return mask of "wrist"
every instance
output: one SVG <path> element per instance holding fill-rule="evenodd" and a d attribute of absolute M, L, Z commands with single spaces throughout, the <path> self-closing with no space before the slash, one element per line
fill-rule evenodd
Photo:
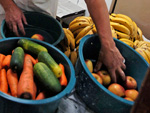
<path fill-rule="evenodd" d="M 101 46 L 104 48 L 106 48 L 110 49 L 115 47 L 116 46 L 114 41 L 112 37 L 110 36 L 106 38 L 102 37 L 100 39 Z"/>
<path fill-rule="evenodd" d="M 15 7 L 15 3 L 11 0 L 5 0 L 1 1 L 1 4 L 5 11 L 5 12 L 10 11 L 12 7 Z"/>

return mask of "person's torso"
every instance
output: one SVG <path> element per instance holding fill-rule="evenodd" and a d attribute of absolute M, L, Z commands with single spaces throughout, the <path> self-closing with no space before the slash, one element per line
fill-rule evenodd
<path fill-rule="evenodd" d="M 49 14 L 54 17 L 56 17 L 57 8 L 58 4 L 58 0 L 14 0 L 14 1 L 19 8 L 20 8 L 24 11 L 32 11 L 41 12 Z M 0 14 L 3 14 L 4 12 L 2 8 L 0 8 Z"/>

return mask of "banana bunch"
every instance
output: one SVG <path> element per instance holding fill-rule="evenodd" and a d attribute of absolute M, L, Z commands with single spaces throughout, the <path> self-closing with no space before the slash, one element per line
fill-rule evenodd
<path fill-rule="evenodd" d="M 83 28 L 92 24 L 93 24 L 93 22 L 91 18 L 91 17 L 84 16 L 80 16 L 78 17 L 77 17 L 69 23 L 69 28 L 72 33 L 76 36 Z"/>
<path fill-rule="evenodd" d="M 76 45 L 78 46 L 81 39 L 85 36 L 91 34 L 93 34 L 92 27 L 93 29 L 93 25 L 89 25 L 89 26 L 84 27 L 77 35 L 75 38 Z"/>
<path fill-rule="evenodd" d="M 148 49 L 136 48 L 135 50 L 148 62 L 150 65 L 150 51 Z"/>
<path fill-rule="evenodd" d="M 126 38 L 120 38 L 119 40 L 125 43 L 131 47 L 133 48 L 134 46 L 133 45 L 133 41 L 130 40 Z"/>
<path fill-rule="evenodd" d="M 120 39 L 120 38 L 124 38 L 128 39 L 132 41 L 139 40 L 139 41 L 143 40 L 143 36 L 141 35 L 143 35 L 141 30 L 137 25 L 129 16 L 122 14 L 117 14 L 113 13 L 109 15 L 110 20 L 110 24 L 115 30 L 117 34 L 117 38 Z"/>
<path fill-rule="evenodd" d="M 141 41 L 138 40 L 134 41 L 134 42 L 133 46 L 134 44 L 134 49 L 148 62 L 150 65 L 150 42 L 146 41 Z"/>
<path fill-rule="evenodd" d="M 112 37 L 117 39 L 117 34 L 115 30 L 111 25 L 110 28 L 111 26 Z"/>
<path fill-rule="evenodd" d="M 69 25 L 69 29 L 73 34 L 75 38 L 75 41 L 76 47 L 79 46 L 79 43 L 82 38 L 87 35 L 96 33 L 96 31 L 97 33 L 96 28 L 93 22 L 91 17 L 89 16 L 90 17 L 86 16 L 78 16 L 80 17 L 76 17 L 73 21 L 71 21 Z"/>
<path fill-rule="evenodd" d="M 73 65 L 75 65 L 77 58 L 77 52 L 75 46 L 75 39 L 73 33 L 67 28 L 63 28 L 64 33 L 65 35 L 63 39 L 64 40 L 60 40 L 62 41 L 57 45 L 57 48 L 61 50 L 63 53 L 64 51 L 64 53 L 71 61 Z"/>

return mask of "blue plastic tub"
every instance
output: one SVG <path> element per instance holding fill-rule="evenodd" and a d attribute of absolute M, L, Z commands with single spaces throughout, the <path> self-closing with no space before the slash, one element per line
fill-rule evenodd
<path fill-rule="evenodd" d="M 21 34 L 20 32 L 20 37 L 28 37 L 28 38 L 35 34 L 41 34 L 44 38 L 45 40 L 44 41 L 49 43 L 53 45 L 57 45 L 64 37 L 64 33 L 62 27 L 62 26 L 56 19 L 51 16 L 41 13 L 37 12 L 24 12 L 28 25 L 24 25 L 25 30 L 26 34 L 25 36 L 21 35 Z M 2 38 L 11 38 L 16 37 L 13 32 L 9 30 L 6 24 L 5 19 L 2 21 L 1 28 L 1 34 Z"/>
<path fill-rule="evenodd" d="M 108 90 L 102 85 L 98 83 L 98 82 L 92 75 L 88 69 L 85 63 L 85 59 L 91 59 L 93 62 L 95 64 L 97 60 L 99 51 L 100 49 L 100 44 L 99 39 L 97 35 L 87 35 L 89 36 L 85 36 L 81 41 L 79 47 L 79 58 L 76 64 L 75 69 L 75 73 L 77 77 L 76 89 L 77 93 L 89 108 L 90 108 L 97 113 L 129 113 L 131 108 L 134 103 L 134 102 L 126 100 L 112 93 Z M 127 45 L 120 41 L 116 39 L 114 39 L 115 42 L 117 47 L 125 59 L 126 68 L 125 73 L 127 75 L 129 75 L 136 79 L 138 87 L 138 91 L 140 89 L 141 85 L 149 65 L 148 64 L 144 59 L 144 58 L 139 55 L 136 51 Z"/>
<path fill-rule="evenodd" d="M 38 41 L 34 40 L 36 42 L 46 47 L 51 55 L 55 60 L 58 64 L 60 62 L 64 65 L 65 69 L 65 72 L 68 80 L 68 84 L 66 88 L 56 95 L 52 97 L 41 100 L 27 100 L 14 97 L 6 94 L 0 91 L 0 113 L 54 113 L 56 110 L 58 106 L 60 101 L 63 97 L 68 96 L 72 90 L 75 86 L 76 81 L 74 68 L 71 62 L 65 54 L 63 53 L 58 49 L 56 47 L 45 42 Z M 11 54 L 12 50 L 17 46 L 17 41 L 21 38 L 17 37 L 13 37 L 15 38 L 8 38 L 0 40 L 0 53 L 7 54 Z"/>

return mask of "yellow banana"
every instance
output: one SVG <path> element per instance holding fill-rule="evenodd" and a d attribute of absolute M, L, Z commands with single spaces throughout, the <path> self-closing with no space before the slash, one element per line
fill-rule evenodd
<path fill-rule="evenodd" d="M 65 36 L 64 41 L 65 45 L 70 46 L 72 50 L 75 48 L 75 41 L 74 36 L 70 30 L 65 28 L 63 28 L 64 32 L 65 32 Z"/>
<path fill-rule="evenodd" d="M 131 47 L 133 48 L 133 42 L 131 40 L 124 38 L 123 38 L 119 39 L 119 40 L 125 43 Z"/>
<path fill-rule="evenodd" d="M 75 41 L 73 33 L 68 29 L 67 30 L 67 34 L 69 35 L 70 41 L 70 46 L 73 51 L 75 47 Z"/>
<path fill-rule="evenodd" d="M 138 40 L 137 37 L 137 32 L 138 28 L 136 23 L 133 21 L 132 21 L 134 26 L 133 29 L 133 34 L 132 32 L 131 36 L 133 40 Z"/>
<path fill-rule="evenodd" d="M 97 32 L 97 30 L 95 25 L 94 23 L 93 28 L 92 30 L 95 35 Z"/>
<path fill-rule="evenodd" d="M 71 53 L 70 47 L 69 46 L 65 52 L 64 50 L 64 54 L 69 58 Z"/>
<path fill-rule="evenodd" d="M 72 51 L 70 55 L 70 59 L 73 65 L 74 66 L 75 66 L 77 59 L 78 55 L 77 57 L 77 52 L 76 51 Z"/>
<path fill-rule="evenodd" d="M 148 63 L 149 61 L 149 60 L 143 49 L 139 48 L 138 48 L 134 50 L 136 50 Z"/>
<path fill-rule="evenodd" d="M 138 45 L 136 46 L 141 47 L 142 45 L 146 45 L 147 47 L 147 45 L 146 41 L 139 41 Z"/>
<path fill-rule="evenodd" d="M 69 28 L 71 31 L 72 32 L 73 32 L 78 29 L 85 27 L 90 25 L 89 22 L 78 22 L 76 23 L 75 23 L 69 26 Z"/>
<path fill-rule="evenodd" d="M 67 28 L 63 28 L 63 30 L 65 34 L 64 38 L 64 42 L 66 46 L 70 46 L 70 36 L 67 32 L 68 29 Z"/>
<path fill-rule="evenodd" d="M 142 45 L 140 48 L 150 51 L 150 47 L 146 46 L 147 45 Z"/>
<path fill-rule="evenodd" d="M 89 32 L 82 37 L 80 38 L 76 41 L 76 45 L 78 45 L 80 41 L 84 36 L 88 35 L 93 34 L 92 28 Z"/>
<path fill-rule="evenodd" d="M 138 26 L 137 32 L 137 36 L 140 41 L 143 41 L 143 36 L 141 35 L 143 35 L 142 31 Z"/>
<path fill-rule="evenodd" d="M 75 23 L 82 22 L 89 22 L 89 21 L 88 17 L 84 16 L 80 16 L 78 17 L 77 17 L 69 23 L 69 27 L 70 26 Z"/>
<path fill-rule="evenodd" d="M 117 39 L 118 38 L 115 30 L 111 25 L 110 28 L 111 26 L 112 37 Z"/>
<path fill-rule="evenodd" d="M 70 44 L 71 50 L 74 50 L 75 48 L 75 39 L 72 39 Z"/>
<path fill-rule="evenodd" d="M 110 15 L 110 20 L 111 22 L 115 22 L 121 24 L 125 26 L 129 29 L 131 34 L 132 34 L 133 30 L 133 24 L 126 19 L 119 17 L 114 17 Z"/>
<path fill-rule="evenodd" d="M 144 51 L 148 59 L 148 63 L 150 64 L 150 51 L 146 49 Z"/>
<path fill-rule="evenodd" d="M 90 16 L 88 17 L 90 24 L 94 24 L 94 23 L 91 17 Z"/>
<path fill-rule="evenodd" d="M 125 19 L 129 21 L 130 22 L 132 22 L 132 19 L 128 16 L 124 14 L 118 14 L 112 13 L 111 16 L 116 17 L 124 18 Z"/>
<path fill-rule="evenodd" d="M 138 46 L 139 40 L 135 40 L 133 43 L 133 47 L 134 49 L 138 48 Z"/>
<path fill-rule="evenodd" d="M 74 38 L 74 36 L 72 32 L 68 29 L 66 30 L 67 34 L 69 34 L 71 38 Z"/>
<path fill-rule="evenodd" d="M 118 39 L 123 38 L 130 39 L 130 35 L 128 35 L 124 33 L 117 31 L 116 30 L 117 37 Z"/>
<path fill-rule="evenodd" d="M 110 25 L 113 26 L 114 29 L 124 33 L 130 35 L 130 30 L 125 26 L 115 22 L 110 22 Z"/>
<path fill-rule="evenodd" d="M 79 33 L 80 31 L 84 29 L 84 27 L 82 28 L 80 28 L 74 31 L 73 34 L 75 38 Z"/>
<path fill-rule="evenodd" d="M 77 35 L 75 39 L 76 41 L 84 36 L 86 35 L 84 34 L 87 34 L 92 28 L 92 24 L 91 26 L 87 26 Z"/>

